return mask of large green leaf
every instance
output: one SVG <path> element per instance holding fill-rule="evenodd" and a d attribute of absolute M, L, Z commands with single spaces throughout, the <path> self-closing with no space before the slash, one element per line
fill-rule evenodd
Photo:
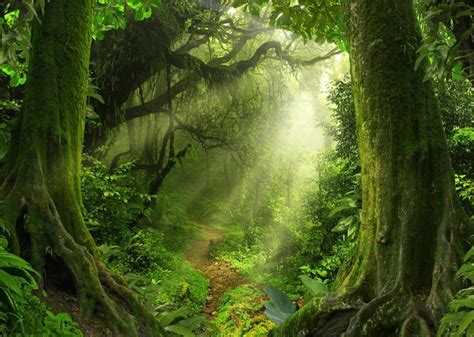
<path fill-rule="evenodd" d="M 457 331 L 459 334 L 459 336 L 463 336 L 465 331 L 471 326 L 474 324 L 474 311 L 470 311 L 464 316 L 460 323 L 459 327 Z"/>
<path fill-rule="evenodd" d="M 300 275 L 299 277 L 312 296 L 320 296 L 326 294 L 329 290 L 326 284 L 320 281 L 311 278 L 306 275 Z"/>
<path fill-rule="evenodd" d="M 1 269 L 0 270 L 0 288 L 4 288 L 7 293 L 12 293 L 16 295 L 21 296 L 23 292 L 21 287 L 22 279 L 14 276 Z"/>
<path fill-rule="evenodd" d="M 189 337 L 193 337 L 197 336 L 193 333 L 193 331 L 183 326 L 179 325 L 171 325 L 166 327 L 165 326 L 165 330 L 171 332 L 172 332 L 180 336 Z"/>
<path fill-rule="evenodd" d="M 186 308 L 187 307 L 183 307 L 176 310 L 169 312 L 164 312 L 159 315 L 158 318 L 161 324 L 165 327 L 170 325 L 174 321 L 178 318 L 186 318 L 190 313 L 190 309 Z"/>
<path fill-rule="evenodd" d="M 474 295 L 470 295 L 465 298 L 461 298 L 453 300 L 449 305 L 449 307 L 455 311 L 459 311 L 461 308 L 465 308 L 474 309 Z"/>
<path fill-rule="evenodd" d="M 265 293 L 266 293 L 270 300 L 264 303 L 266 309 L 265 314 L 269 319 L 278 324 L 282 322 L 292 314 L 296 311 L 296 307 L 288 296 L 284 293 L 274 288 L 270 287 L 264 287 L 263 289 Z"/>
<path fill-rule="evenodd" d="M 465 262 L 469 261 L 473 256 L 474 258 L 474 247 L 472 247 L 466 254 L 464 258 L 464 262 Z"/>
<path fill-rule="evenodd" d="M 468 280 L 473 283 L 474 283 L 474 264 L 470 263 L 466 263 L 459 269 L 458 274 L 458 275 Z"/>

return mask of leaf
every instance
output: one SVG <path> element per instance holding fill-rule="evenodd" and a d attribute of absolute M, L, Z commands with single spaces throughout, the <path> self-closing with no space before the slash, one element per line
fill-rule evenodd
<path fill-rule="evenodd" d="M 348 217 L 341 219 L 338 223 L 331 231 L 336 233 L 343 232 L 349 229 L 353 223 L 354 219 L 354 216 L 348 216 Z"/>
<path fill-rule="evenodd" d="M 7 249 L 8 245 L 8 241 L 4 236 L 0 236 L 0 251 Z"/>
<path fill-rule="evenodd" d="M 183 307 L 176 310 L 169 312 L 164 312 L 160 314 L 158 318 L 160 322 L 164 327 L 169 326 L 172 322 L 178 318 L 183 318 L 187 317 L 190 313 L 189 309 L 185 307 Z"/>
<path fill-rule="evenodd" d="M 318 296 L 326 294 L 329 290 L 326 284 L 320 281 L 311 278 L 306 275 L 300 275 L 299 278 L 300 278 L 302 282 L 313 296 Z"/>
<path fill-rule="evenodd" d="M 102 96 L 96 92 L 92 92 L 91 94 L 90 92 L 88 96 L 95 99 L 101 103 L 101 104 L 105 104 L 105 102 Z"/>
<path fill-rule="evenodd" d="M 269 298 L 271 300 L 264 303 L 266 309 L 265 314 L 269 319 L 278 324 L 282 322 L 293 313 L 296 311 L 296 307 L 286 294 L 274 288 L 268 287 L 262 288 Z"/>
<path fill-rule="evenodd" d="M 471 247 L 471 248 L 466 254 L 464 258 L 464 262 L 465 262 L 469 261 L 473 256 L 474 258 L 474 247 Z M 462 179 L 462 176 L 461 177 Z"/>
<path fill-rule="evenodd" d="M 449 306 L 452 310 L 457 311 L 462 308 L 474 309 L 474 295 L 470 295 L 465 298 L 456 299 L 451 302 L 450 302 Z"/>
<path fill-rule="evenodd" d="M 143 6 L 143 2 L 142 4 L 141 0 L 127 0 L 126 2 L 129 7 L 135 10 L 136 10 Z"/>
<path fill-rule="evenodd" d="M 458 275 L 474 283 L 474 265 L 470 263 L 465 263 L 467 264 L 462 265 L 458 272 Z"/>
<path fill-rule="evenodd" d="M 459 325 L 457 333 L 458 332 L 461 336 L 472 324 L 473 326 L 474 316 L 474 311 L 471 311 L 465 315 Z"/>
<path fill-rule="evenodd" d="M 165 329 L 167 331 L 172 332 L 178 335 L 186 337 L 193 337 L 197 336 L 193 333 L 193 331 L 183 326 L 179 325 L 169 325 L 171 326 L 166 326 Z"/>
<path fill-rule="evenodd" d="M 18 277 L 13 276 L 5 271 L 0 269 L 0 288 L 2 288 L 6 289 L 7 293 L 9 292 L 17 295 L 20 296 L 22 295 L 21 283 L 21 279 Z"/>

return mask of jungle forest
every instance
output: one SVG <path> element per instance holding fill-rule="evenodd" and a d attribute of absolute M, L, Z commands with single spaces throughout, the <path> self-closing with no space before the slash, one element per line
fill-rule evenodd
<path fill-rule="evenodd" d="M 474 0 L 0 0 L 0 336 L 11 337 L 199 337 L 474 337 Z"/>

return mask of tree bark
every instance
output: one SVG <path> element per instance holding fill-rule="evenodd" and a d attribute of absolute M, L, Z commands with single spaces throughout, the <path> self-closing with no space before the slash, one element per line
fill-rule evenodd
<path fill-rule="evenodd" d="M 282 336 L 295 336 L 301 331 L 309 335 L 354 337 L 371 336 L 433 336 L 440 318 L 459 286 L 456 274 L 463 252 L 461 237 L 465 237 L 468 224 L 454 189 L 453 175 L 446 141 L 437 104 L 430 84 L 423 81 L 423 67 L 415 72 L 414 67 L 421 38 L 416 24 L 412 0 L 344 0 L 343 5 L 351 64 L 351 72 L 356 110 L 357 137 L 362 171 L 363 212 L 358 241 L 358 249 L 347 271 L 341 270 L 336 283 L 336 293 L 312 302 L 285 322 L 276 333 Z M 340 327 L 330 333 L 320 331 L 335 326 Z"/>
<path fill-rule="evenodd" d="M 112 330 L 119 336 L 137 336 L 141 334 L 147 336 L 160 336 L 164 331 L 150 313 L 146 312 L 132 291 L 126 287 L 122 279 L 108 271 L 99 260 L 95 244 L 83 221 L 80 182 L 81 163 L 85 116 L 93 7 L 93 0 L 70 1 L 60 0 L 50 0 L 46 5 L 40 21 L 33 24 L 31 55 L 26 92 L 23 106 L 14 131 L 3 174 L 3 183 L 0 190 L 0 212 L 3 222 L 10 226 L 12 249 L 29 259 L 34 267 L 43 274 L 45 281 L 55 279 L 50 273 L 61 273 L 71 281 L 81 308 L 81 317 L 86 318 L 97 310 L 102 311 Z M 54 263 L 56 268 L 46 268 Z M 61 270 L 56 263 L 68 270 Z"/>

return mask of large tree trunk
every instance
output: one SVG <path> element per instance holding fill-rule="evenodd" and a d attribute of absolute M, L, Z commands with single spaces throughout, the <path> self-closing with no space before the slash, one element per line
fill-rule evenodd
<path fill-rule="evenodd" d="M 438 322 L 459 285 L 456 274 L 463 251 L 461 241 L 467 224 L 453 186 L 453 174 L 437 105 L 430 84 L 423 82 L 423 71 L 414 71 L 416 52 L 420 42 L 411 0 L 344 0 L 343 10 L 346 17 L 351 63 L 351 71 L 356 110 L 357 135 L 362 171 L 363 210 L 357 252 L 348 271 L 341 271 L 337 283 L 337 293 L 313 302 L 282 325 L 279 331 L 282 336 L 294 336 L 301 330 L 316 336 L 341 336 L 350 337 L 373 336 L 433 336 Z"/>
<path fill-rule="evenodd" d="M 98 259 L 96 246 L 83 221 L 80 184 L 81 157 L 84 128 L 93 7 L 93 0 L 51 0 L 46 3 L 41 23 L 35 22 L 32 34 L 32 47 L 28 82 L 23 106 L 12 139 L 3 176 L 4 182 L 0 191 L 0 213 L 3 221 L 10 226 L 12 249 L 29 259 L 36 269 L 43 273 L 46 285 L 55 276 L 48 273 L 65 273 L 73 286 L 82 310 L 82 317 L 88 317 L 96 310 L 101 310 L 116 335 L 138 336 L 140 330 L 146 336 L 158 336 L 162 334 L 162 329 L 153 317 L 143 309 L 131 290 L 127 288 L 119 277 L 109 272 Z M 51 264 L 56 264 L 56 268 L 49 268 Z M 57 266 L 65 266 L 65 270 Z"/>

